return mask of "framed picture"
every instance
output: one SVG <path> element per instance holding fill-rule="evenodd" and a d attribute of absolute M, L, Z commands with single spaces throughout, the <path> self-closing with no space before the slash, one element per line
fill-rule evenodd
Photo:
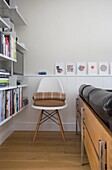
<path fill-rule="evenodd" d="M 110 62 L 110 73 L 112 76 L 112 62 Z"/>
<path fill-rule="evenodd" d="M 107 62 L 99 62 L 99 74 L 102 75 L 108 75 L 109 73 L 109 63 Z"/>
<path fill-rule="evenodd" d="M 91 75 L 97 75 L 98 73 L 98 67 L 97 62 L 88 62 L 88 74 Z"/>
<path fill-rule="evenodd" d="M 71 63 L 66 63 L 66 74 L 70 75 L 74 75 L 75 73 L 75 63 L 73 63 L 69 62 Z"/>
<path fill-rule="evenodd" d="M 62 62 L 57 62 L 55 65 L 55 74 L 59 75 L 64 74 L 64 63 Z"/>
<path fill-rule="evenodd" d="M 85 62 L 77 62 L 77 74 L 80 75 L 86 75 L 87 73 L 87 63 Z"/>

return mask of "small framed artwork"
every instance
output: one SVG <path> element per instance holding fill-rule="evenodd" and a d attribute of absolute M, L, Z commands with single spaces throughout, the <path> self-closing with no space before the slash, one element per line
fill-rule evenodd
<path fill-rule="evenodd" d="M 70 75 L 74 75 L 75 73 L 75 63 L 69 62 L 71 63 L 66 63 L 66 74 Z"/>
<path fill-rule="evenodd" d="M 55 65 L 55 74 L 59 75 L 64 74 L 64 63 L 62 62 L 57 62 Z"/>
<path fill-rule="evenodd" d="M 112 76 L 112 62 L 110 62 L 110 73 Z"/>
<path fill-rule="evenodd" d="M 108 75 L 109 73 L 109 63 L 107 62 L 99 62 L 99 74 L 102 75 Z"/>
<path fill-rule="evenodd" d="M 88 74 L 91 75 L 97 75 L 98 73 L 98 67 L 97 62 L 88 62 Z"/>
<path fill-rule="evenodd" d="M 87 73 L 87 63 L 85 62 L 77 62 L 77 74 L 80 75 L 86 75 Z"/>

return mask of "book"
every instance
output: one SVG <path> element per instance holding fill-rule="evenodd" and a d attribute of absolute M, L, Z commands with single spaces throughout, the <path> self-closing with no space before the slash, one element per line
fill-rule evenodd
<path fill-rule="evenodd" d="M 0 53 L 3 53 L 3 34 L 0 30 Z"/>
<path fill-rule="evenodd" d="M 13 89 L 12 92 L 12 114 L 15 114 L 16 112 L 16 89 Z"/>
<path fill-rule="evenodd" d="M 5 93 L 5 97 L 6 95 L 5 100 L 5 118 L 8 118 L 10 115 L 10 90 L 6 90 Z"/>
<path fill-rule="evenodd" d="M 19 108 L 22 109 L 23 105 L 23 90 L 21 86 L 19 89 Z"/>
<path fill-rule="evenodd" d="M 0 123 L 2 120 L 2 91 L 0 91 Z"/>
<path fill-rule="evenodd" d="M 13 103 L 12 98 L 12 90 L 10 90 L 10 116 L 12 116 L 12 101 Z"/>
<path fill-rule="evenodd" d="M 0 91 L 0 122 L 2 122 L 5 118 L 5 91 Z"/>
<path fill-rule="evenodd" d="M 16 91 L 16 112 L 18 112 L 20 108 L 19 105 L 20 107 L 19 101 L 19 97 L 20 91 L 19 93 L 19 88 L 17 88 Z"/>

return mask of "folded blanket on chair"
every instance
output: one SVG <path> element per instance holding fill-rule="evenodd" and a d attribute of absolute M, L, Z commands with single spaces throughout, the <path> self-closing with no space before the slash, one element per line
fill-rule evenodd
<path fill-rule="evenodd" d="M 37 92 L 35 93 L 34 93 L 33 97 L 32 97 L 34 101 L 34 105 L 39 106 L 46 106 L 51 107 L 60 106 L 64 105 L 66 97 L 66 94 L 65 93 L 57 92 Z"/>
<path fill-rule="evenodd" d="M 56 100 L 60 100 L 64 101 L 66 98 L 66 94 L 65 93 L 57 92 L 36 92 L 35 94 L 34 92 L 33 99 L 34 101 L 39 100 L 52 100 L 50 99 Z"/>

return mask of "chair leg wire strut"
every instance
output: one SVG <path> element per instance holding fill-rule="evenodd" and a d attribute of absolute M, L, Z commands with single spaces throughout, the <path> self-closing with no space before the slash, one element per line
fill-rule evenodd
<path fill-rule="evenodd" d="M 39 130 L 40 125 L 49 119 L 53 121 L 54 122 L 59 125 L 62 137 L 62 138 L 65 143 L 65 139 L 64 132 L 61 120 L 58 110 L 55 110 L 50 113 L 49 112 L 45 110 L 41 110 L 41 111 L 37 124 L 33 139 L 33 143 L 34 143 Z M 55 117 L 56 114 L 57 117 Z"/>

